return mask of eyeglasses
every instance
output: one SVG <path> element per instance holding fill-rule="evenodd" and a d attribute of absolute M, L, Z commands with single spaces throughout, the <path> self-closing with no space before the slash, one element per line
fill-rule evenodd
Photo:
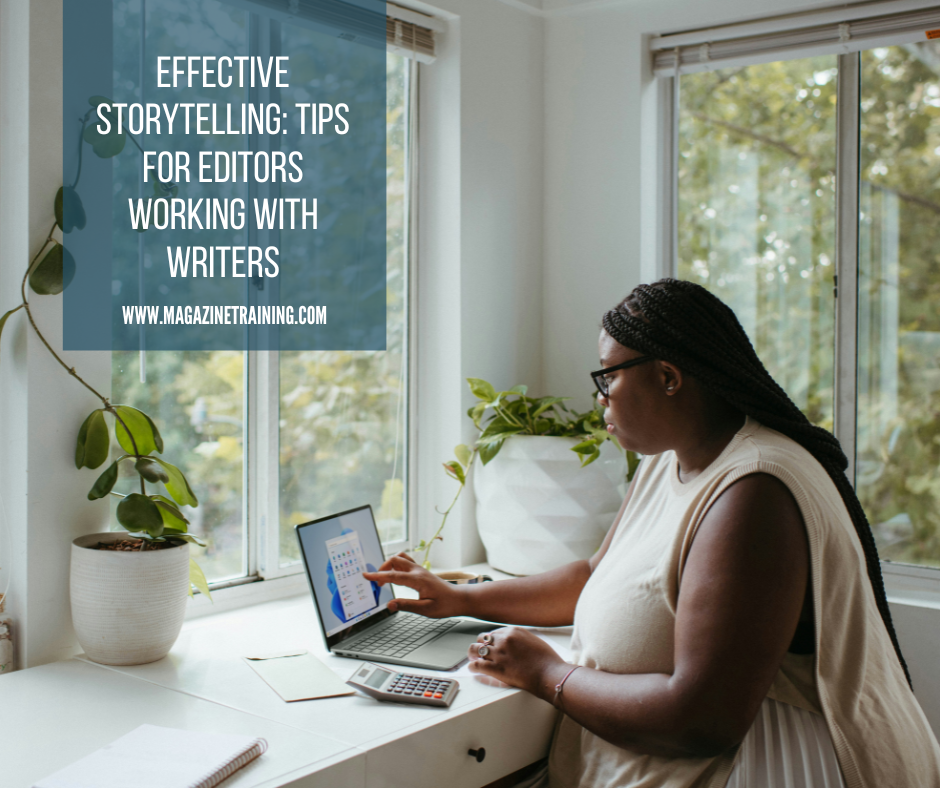
<path fill-rule="evenodd" d="M 600 394 L 606 399 L 609 395 L 609 382 L 606 376 L 608 373 L 629 368 L 642 363 L 653 360 L 654 356 L 642 356 L 614 366 L 595 371 L 590 373 L 593 380 Z"/>

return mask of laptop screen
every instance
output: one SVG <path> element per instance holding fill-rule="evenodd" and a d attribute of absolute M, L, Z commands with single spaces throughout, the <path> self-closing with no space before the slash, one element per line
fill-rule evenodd
<path fill-rule="evenodd" d="M 306 570 L 324 633 L 330 643 L 337 635 L 372 617 L 387 611 L 387 603 L 394 597 L 391 585 L 380 587 L 362 577 L 363 572 L 377 570 L 385 560 L 371 507 L 367 506 L 296 526 Z"/>

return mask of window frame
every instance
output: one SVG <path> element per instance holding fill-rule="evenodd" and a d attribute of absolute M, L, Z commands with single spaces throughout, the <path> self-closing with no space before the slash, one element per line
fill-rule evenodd
<path fill-rule="evenodd" d="M 187 611 L 187 619 L 193 618 L 303 593 L 307 586 L 302 560 L 281 565 L 281 549 L 279 491 L 279 351 L 246 350 L 243 404 L 247 425 L 244 435 L 243 478 L 244 545 L 246 574 L 240 577 L 209 583 L 213 601 L 197 593 Z M 412 549 L 417 531 L 414 513 L 416 464 L 416 429 L 414 417 L 415 387 L 417 296 L 416 278 L 417 150 L 419 61 L 407 56 L 407 80 L 406 91 L 409 113 L 406 136 L 405 185 L 405 291 L 406 295 L 404 353 L 406 404 L 404 410 L 405 539 L 382 543 L 386 555 Z M 249 28 L 251 50 L 274 45 L 273 35 L 279 35 L 279 23 L 251 13 Z"/>
<path fill-rule="evenodd" d="M 861 72 L 860 63 L 862 51 L 898 43 L 893 39 L 882 42 L 866 40 L 862 47 L 838 54 L 836 154 L 836 222 L 835 287 L 834 432 L 850 461 L 846 473 L 855 487 L 858 351 L 858 252 L 860 173 L 859 156 Z M 644 282 L 665 277 L 678 277 L 678 234 L 679 79 L 681 74 L 711 69 L 701 66 L 680 70 L 677 64 L 673 74 L 654 76 L 653 109 L 656 130 L 655 184 L 648 180 L 644 185 L 656 193 L 655 203 L 659 219 L 655 224 L 654 254 L 642 271 Z M 897 562 L 881 559 L 882 573 L 890 601 L 913 600 L 940 603 L 940 568 Z M 763 56 L 718 63 L 715 68 L 719 68 L 801 58 L 824 53 L 808 51 L 790 52 L 780 51 L 776 57 Z M 657 50 L 651 46 L 651 60 Z"/>

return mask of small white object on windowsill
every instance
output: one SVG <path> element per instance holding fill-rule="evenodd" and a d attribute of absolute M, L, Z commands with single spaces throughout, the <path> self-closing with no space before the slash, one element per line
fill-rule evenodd
<path fill-rule="evenodd" d="M 0 617 L 0 674 L 12 672 L 15 668 L 14 661 L 14 652 L 12 636 L 12 620 Z M 0 614 L 4 613 L 4 595 L 0 593 Z"/>

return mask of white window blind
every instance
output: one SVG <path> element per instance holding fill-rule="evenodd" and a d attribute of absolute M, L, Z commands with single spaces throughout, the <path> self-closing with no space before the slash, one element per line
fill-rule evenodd
<path fill-rule="evenodd" d="M 432 63 L 435 58 L 435 34 L 443 31 L 444 27 L 442 23 L 433 17 L 391 4 L 387 4 L 386 29 L 386 43 L 388 51 L 412 58 L 423 63 Z"/>
<path fill-rule="evenodd" d="M 709 70 L 743 64 L 750 64 L 822 54 L 841 54 L 879 46 L 895 45 L 928 39 L 928 32 L 940 30 L 940 6 L 885 13 L 874 13 L 876 9 L 868 6 L 869 16 L 860 16 L 865 10 L 856 7 L 803 15 L 782 17 L 746 24 L 659 36 L 651 41 L 654 72 L 660 76 Z M 882 10 L 891 5 L 899 6 L 906 3 L 892 3 L 877 6 Z"/>
<path fill-rule="evenodd" d="M 264 15 L 278 21 L 307 27 L 351 41 L 356 41 L 373 46 L 382 46 L 381 31 L 377 28 L 374 14 L 348 0 L 229 0 L 230 3 Z M 446 26 L 438 19 L 394 4 L 386 4 L 385 46 L 387 50 L 423 63 L 432 63 L 435 58 L 435 34 L 443 32 Z"/>

